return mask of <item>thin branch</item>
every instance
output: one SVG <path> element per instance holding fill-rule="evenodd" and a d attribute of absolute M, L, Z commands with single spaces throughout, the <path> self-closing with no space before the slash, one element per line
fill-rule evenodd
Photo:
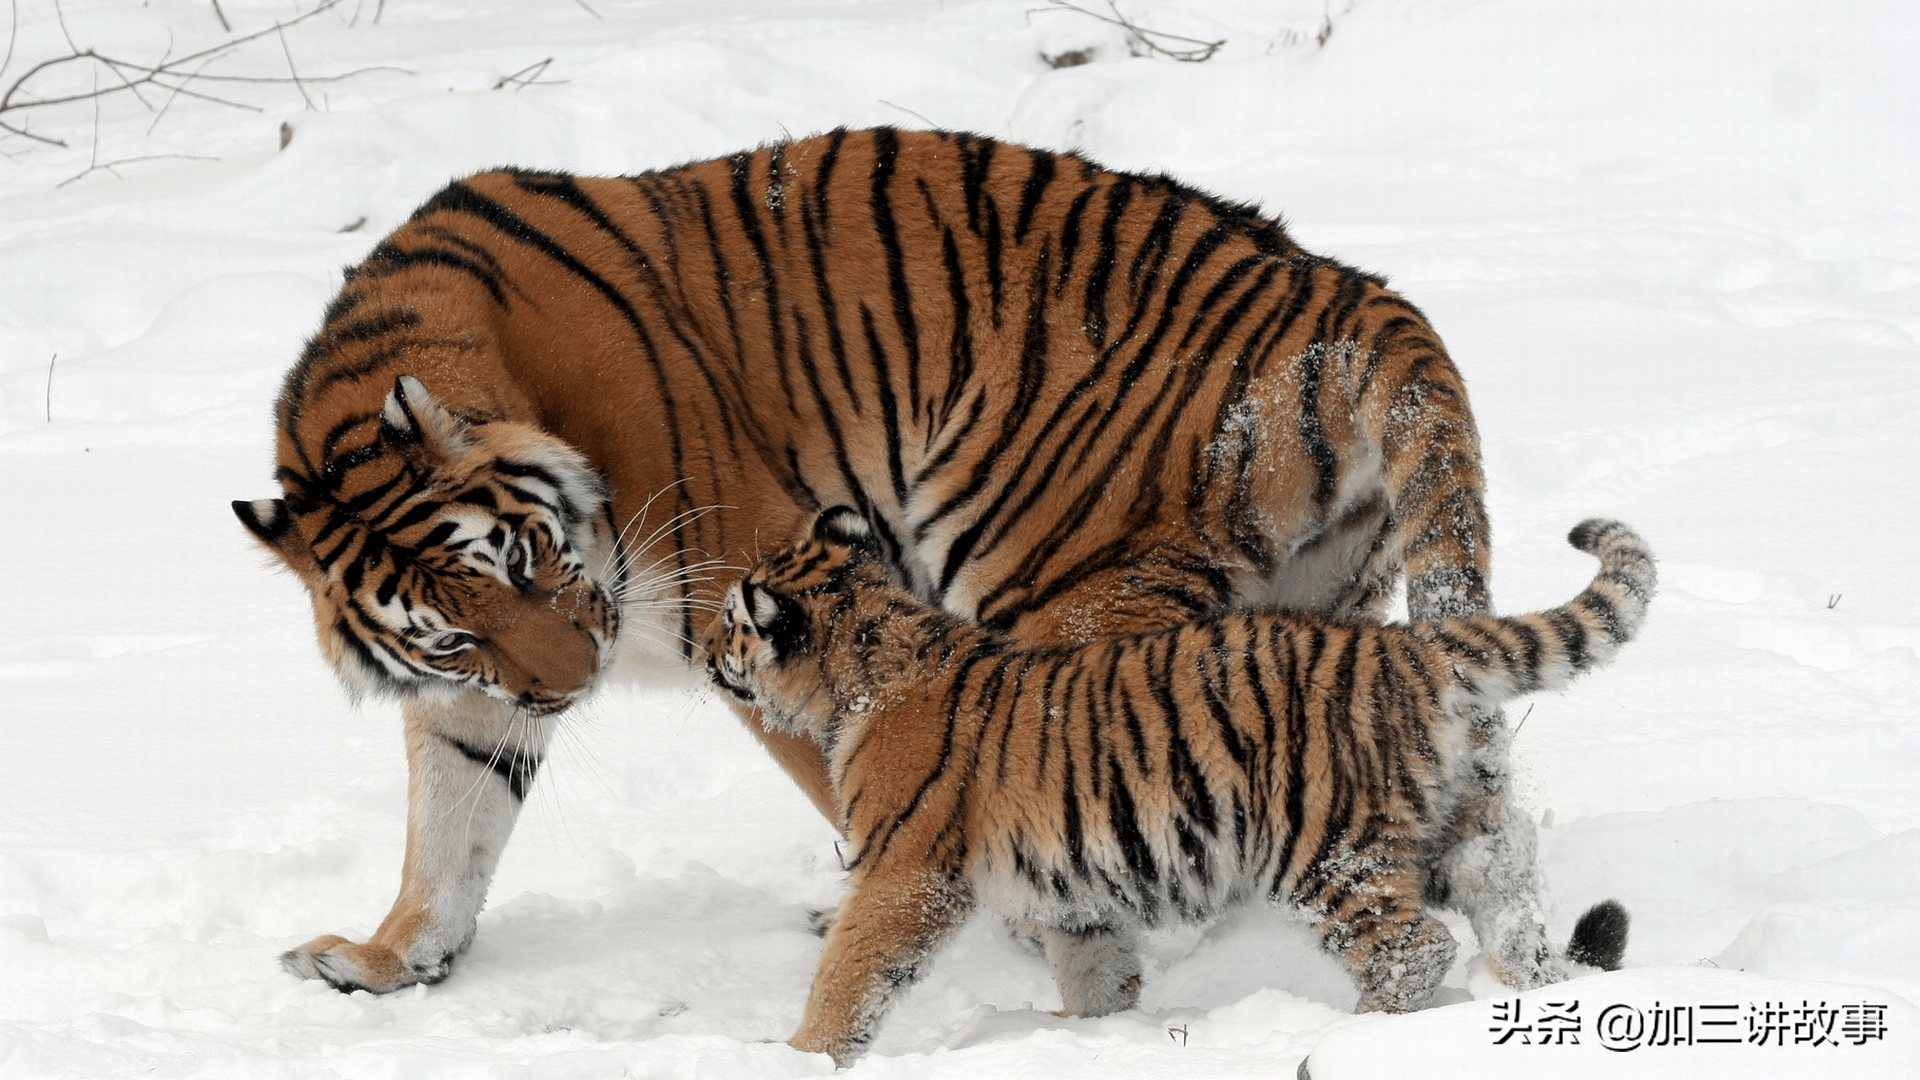
<path fill-rule="evenodd" d="M 549 57 L 500 78 L 492 89 L 498 90 L 512 84 L 516 91 L 537 83 L 539 78 L 553 61 L 554 57 Z M 569 80 L 551 80 L 541 85 L 550 85 L 563 83 Z"/>
<path fill-rule="evenodd" d="M 573 0 L 577 5 L 585 10 L 597 20 L 604 21 L 604 17 L 584 0 Z"/>
<path fill-rule="evenodd" d="M 905 107 L 884 99 L 876 99 L 880 103 L 913 116 L 917 118 L 927 125 L 929 129 L 939 129 L 939 125 L 935 123 L 928 118 L 914 110 Z"/>
<path fill-rule="evenodd" d="M 1123 15 L 1118 8 L 1116 0 L 1106 0 L 1111 16 L 1087 9 L 1065 0 L 1047 0 L 1051 7 L 1032 11 L 1064 10 L 1075 12 L 1125 29 L 1132 38 L 1150 51 L 1183 62 L 1205 62 L 1226 44 L 1226 39 L 1210 41 L 1145 28 Z M 1184 49 L 1167 47 L 1154 39 L 1185 43 L 1193 47 Z"/>
<path fill-rule="evenodd" d="M 147 129 L 147 134 L 151 135 L 171 107 L 172 103 L 180 96 L 184 87 L 200 74 L 200 69 L 196 69 L 193 73 L 188 74 L 180 86 L 173 89 Z M 201 68 L 214 61 L 215 57 L 202 61 Z"/>
<path fill-rule="evenodd" d="M 300 93 L 309 111 L 316 111 L 310 97 L 302 83 L 285 36 L 284 29 L 279 29 L 278 37 L 283 50 L 293 82 Z"/>
<path fill-rule="evenodd" d="M 232 33 L 232 27 L 220 5 L 220 0 L 211 0 L 212 6 L 224 32 Z"/>
<path fill-rule="evenodd" d="M 102 61 L 108 68 L 121 82 L 121 89 L 129 90 L 141 103 L 150 112 L 154 111 L 152 104 L 140 94 L 138 84 L 128 80 L 127 75 L 120 70 L 121 65 L 113 61 L 103 57 Z"/>
<path fill-rule="evenodd" d="M 200 161 L 219 161 L 219 157 L 174 153 L 162 153 L 124 158 L 105 163 L 92 165 L 81 172 L 55 185 L 57 190 L 75 182 L 96 171 L 105 171 L 117 177 L 121 177 L 114 167 L 145 161 L 163 159 L 178 159 Z M 51 379 L 51 363 L 49 379 Z"/>
<path fill-rule="evenodd" d="M 10 19 L 8 41 L 4 59 L 0 61 L 0 75 L 3 75 L 5 71 L 10 65 L 17 38 L 18 24 L 18 0 L 9 0 L 10 10 Z"/>
<path fill-rule="evenodd" d="M 68 145 L 65 141 L 37 134 L 15 126 L 0 121 L 0 130 L 51 145 L 64 148 Z"/>
<path fill-rule="evenodd" d="M 154 83 L 179 95 L 258 113 L 265 111 L 262 107 L 220 97 L 186 88 L 185 81 L 177 86 L 156 82 Z"/>
<path fill-rule="evenodd" d="M 50 359 L 46 387 L 46 422 L 51 423 L 51 387 L 54 369 L 54 364 L 57 360 L 58 354 L 56 350 Z"/>
<path fill-rule="evenodd" d="M 54 4 L 58 24 L 70 48 L 78 52 L 78 47 L 74 40 L 65 23 L 63 11 L 58 0 Z"/>

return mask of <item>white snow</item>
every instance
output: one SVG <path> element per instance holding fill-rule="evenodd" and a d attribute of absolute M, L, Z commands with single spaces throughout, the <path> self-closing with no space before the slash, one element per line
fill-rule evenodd
<path fill-rule="evenodd" d="M 838 891 L 833 834 L 709 692 L 672 673 L 603 694 L 569 722 L 502 865 L 475 945 L 449 982 L 381 999 L 282 975 L 274 955 L 318 933 L 368 934 L 397 886 L 406 783 L 395 709 L 351 709 L 318 659 L 300 586 L 256 553 L 226 504 L 273 493 L 270 400 L 347 264 L 453 175 L 504 163 L 609 172 L 662 166 L 843 124 L 939 125 L 1080 151 L 1122 168 L 1158 169 L 1284 215 L 1307 247 L 1387 275 L 1432 318 L 1469 381 L 1489 469 L 1500 605 L 1515 612 L 1566 600 L 1591 571 L 1561 538 L 1583 516 L 1614 515 L 1642 530 L 1664 562 L 1646 635 L 1569 694 L 1534 699 L 1515 743 L 1524 799 L 1539 814 L 1558 939 L 1591 901 L 1618 896 L 1635 918 L 1622 987 L 1671 1002 L 1835 994 L 1889 1006 L 1884 1041 L 1819 1048 L 1825 1067 L 1865 1076 L 1913 1060 L 1920 986 L 1920 615 L 1920 105 L 1920 8 L 1894 0 L 1350 0 L 1119 0 L 1140 24 L 1227 45 L 1204 65 L 1128 56 L 1124 32 L 1034 0 L 386 0 L 349 1 L 214 61 L 206 72 L 303 77 L 304 87 L 198 83 L 259 112 L 153 91 L 31 112 L 29 129 L 68 146 L 0 136 L 0 493 L 9 512 L 0 631 L 0 1076 L 767 1077 L 830 1072 L 828 1060 L 787 1049 L 819 947 L 804 918 Z M 1099 1020 L 1061 1019 L 1046 970 L 988 917 L 974 920 L 885 1027 L 864 1076 L 1287 1076 L 1321 1037 L 1367 1022 L 1369 1047 L 1429 1049 L 1484 1034 L 1500 992 L 1466 946 L 1438 1010 L 1412 1018 L 1355 1020 L 1346 977 L 1279 914 L 1259 909 L 1155 941 L 1141 1010 Z M 80 47 L 142 62 L 203 49 L 224 37 L 212 5 L 193 0 L 62 0 L 65 30 Z M 4 85 L 67 46 L 51 0 L 22 0 Z M 1802 1050 L 1748 1047 L 1738 1063 L 1699 1047 L 1668 1050 L 1688 1075 L 1735 1075 Z M 304 0 L 221 0 L 238 35 L 310 9 Z M 41 96 L 96 86 L 92 70 L 51 71 Z M 1095 61 L 1053 71 L 1040 58 L 1083 47 Z M 492 88 L 549 57 L 534 86 Z M 1703 984 L 1714 966 L 1758 981 Z"/>

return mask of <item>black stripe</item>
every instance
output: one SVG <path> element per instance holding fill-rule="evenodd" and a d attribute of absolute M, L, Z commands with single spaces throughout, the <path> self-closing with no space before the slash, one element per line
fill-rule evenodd
<path fill-rule="evenodd" d="M 1290 876 L 1294 853 L 1305 821 L 1306 754 L 1309 750 L 1307 684 L 1325 648 L 1325 628 L 1315 625 L 1310 630 L 1304 655 L 1297 658 L 1293 655 L 1294 635 L 1279 633 L 1272 634 L 1271 646 L 1276 659 L 1285 659 L 1284 679 L 1288 700 L 1285 716 L 1286 730 L 1281 746 L 1287 755 L 1286 792 L 1281 846 L 1276 858 L 1276 870 L 1269 897 L 1276 900 L 1290 899 L 1283 889 Z M 1250 654 L 1247 658 L 1250 673 L 1256 662 Z"/>
<path fill-rule="evenodd" d="M 1054 180 L 1056 155 L 1044 150 L 1028 149 L 1030 167 L 1029 174 L 1023 185 L 1020 206 L 1017 214 L 1014 235 L 1015 243 L 1023 242 L 1046 190 Z"/>
<path fill-rule="evenodd" d="M 1329 347 L 1323 346 L 1309 348 L 1302 353 L 1298 361 L 1299 395 L 1299 415 L 1298 428 L 1304 452 L 1313 465 L 1315 476 L 1314 500 L 1323 509 L 1331 502 L 1335 489 L 1336 459 L 1319 415 L 1323 370 Z"/>
<path fill-rule="evenodd" d="M 887 465 L 896 505 L 904 509 L 908 502 L 908 491 L 903 467 L 898 403 L 891 383 L 892 365 L 875 327 L 871 311 L 863 301 L 860 305 L 861 322 L 873 371 L 874 384 L 879 395 L 879 407 L 886 444 Z"/>
<path fill-rule="evenodd" d="M 534 779 L 540 762 L 530 753 L 523 757 L 518 747 L 510 756 L 499 751 L 489 754 L 459 739 L 440 732 L 439 737 L 471 762 L 491 770 L 506 782 L 513 799 L 524 802 L 525 795 Z"/>
<path fill-rule="evenodd" d="M 917 326 L 898 227 L 893 210 L 890 189 L 899 154 L 899 135 L 893 128 L 883 127 L 874 130 L 875 156 L 871 178 L 870 206 L 877 234 L 885 252 L 894 317 L 900 332 L 905 353 L 908 383 L 907 396 L 912 405 L 915 418 L 919 417 L 921 360 Z"/>
<path fill-rule="evenodd" d="M 1107 295 L 1118 258 L 1118 224 L 1133 196 L 1133 178 L 1120 174 L 1106 190 L 1106 211 L 1099 230 L 1096 252 L 1091 263 L 1084 296 L 1084 311 L 1083 326 L 1089 341 L 1097 348 L 1104 348 L 1108 344 Z"/>

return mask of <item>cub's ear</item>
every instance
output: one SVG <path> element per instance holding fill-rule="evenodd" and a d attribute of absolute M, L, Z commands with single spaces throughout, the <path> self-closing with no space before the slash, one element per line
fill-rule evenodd
<path fill-rule="evenodd" d="M 815 540 L 833 543 L 871 552 L 874 548 L 874 536 L 869 522 L 860 512 L 851 507 L 842 505 L 829 508 L 821 512 L 815 520 L 812 529 L 812 536 Z"/>
<path fill-rule="evenodd" d="M 444 455 L 458 454 L 470 445 L 466 424 L 439 404 L 420 380 L 411 375 L 401 375 L 397 379 L 379 414 L 382 438 L 390 446 L 401 449 L 422 446 Z"/>
<path fill-rule="evenodd" d="M 795 600 L 750 582 L 742 582 L 740 589 L 743 610 L 738 614 L 771 645 L 776 660 L 783 661 L 806 647 L 806 615 Z"/>
<path fill-rule="evenodd" d="M 231 504 L 236 517 L 260 543 L 280 557 L 289 567 L 304 578 L 314 578 L 318 573 L 318 566 L 306 541 L 292 526 L 292 518 L 284 500 L 267 498 L 249 501 L 235 500 Z"/>

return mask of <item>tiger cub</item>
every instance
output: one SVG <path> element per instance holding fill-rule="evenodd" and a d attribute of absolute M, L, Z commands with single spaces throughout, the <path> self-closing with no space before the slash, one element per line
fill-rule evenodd
<path fill-rule="evenodd" d="M 1303 913 L 1359 986 L 1358 1010 L 1410 1011 L 1426 1003 L 1453 960 L 1457 944 L 1441 922 L 1422 911 L 1429 868 L 1420 851 L 1472 789 L 1468 717 L 1523 693 L 1564 687 L 1636 634 L 1656 585 L 1653 556 L 1627 525 L 1591 519 L 1572 530 L 1570 543 L 1602 561 L 1593 583 L 1566 606 L 1512 619 L 1481 615 L 1389 626 L 1296 612 L 1230 612 L 1169 629 L 1070 646 L 1023 644 L 924 603 L 889 578 L 862 516 L 842 506 L 817 517 L 810 538 L 765 560 L 730 591 L 707 637 L 709 678 L 776 728 L 809 736 L 824 746 L 850 851 L 850 891 L 830 929 L 794 1046 L 848 1062 L 866 1049 L 884 1012 L 977 903 L 1060 936 L 1123 935 L 1170 918 L 1193 922 L 1255 892 Z M 1599 967 L 1617 967 L 1625 945 L 1626 913 L 1612 900 L 1591 910 L 1576 930 L 1568 956 Z"/>

